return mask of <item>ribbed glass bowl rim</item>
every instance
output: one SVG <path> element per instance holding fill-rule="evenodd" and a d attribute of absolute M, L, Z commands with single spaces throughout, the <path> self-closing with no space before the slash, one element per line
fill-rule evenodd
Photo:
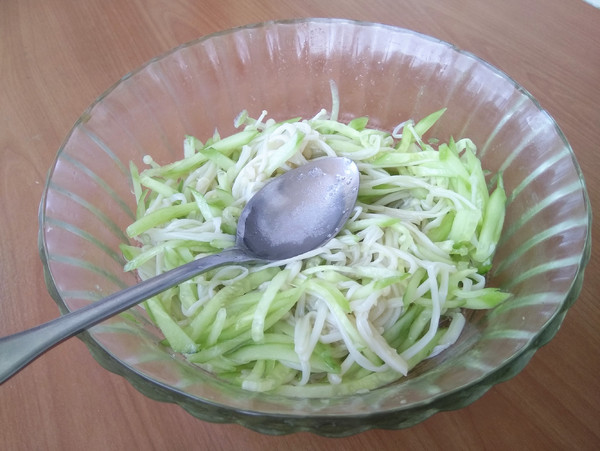
<path fill-rule="evenodd" d="M 241 31 L 286 25 L 299 26 L 304 24 L 345 25 L 360 27 L 373 27 L 407 34 L 445 46 L 449 50 L 457 52 L 485 66 L 490 70 L 514 85 L 515 89 L 528 98 L 553 125 L 569 153 L 580 180 L 587 216 L 587 237 L 576 274 L 567 295 L 554 314 L 540 330 L 532 336 L 528 343 L 493 371 L 470 383 L 455 390 L 432 396 L 426 400 L 375 413 L 339 415 L 341 429 L 325 427 L 319 427 L 319 421 L 331 419 L 328 415 L 301 414 L 297 415 L 244 411 L 222 404 L 215 404 L 147 377 L 112 355 L 86 331 L 77 336 L 86 344 L 94 358 L 106 369 L 123 377 L 140 392 L 155 400 L 176 403 L 193 415 L 205 421 L 237 423 L 262 433 L 279 434 L 301 431 L 308 431 L 327 436 L 344 436 L 375 428 L 398 429 L 413 426 L 440 411 L 456 410 L 472 403 L 496 384 L 510 379 L 520 372 L 538 349 L 550 341 L 559 329 L 567 312 L 579 295 L 582 287 L 584 271 L 591 254 L 591 234 L 592 210 L 582 171 L 571 146 L 557 123 L 532 94 L 504 72 L 481 58 L 446 41 L 406 28 L 380 23 L 339 18 L 302 18 L 274 20 L 249 24 L 208 34 L 177 46 L 147 61 L 122 77 L 107 89 L 90 104 L 76 121 L 64 139 L 49 170 L 39 207 L 38 217 L 40 225 L 38 239 L 38 249 L 43 265 L 45 281 L 49 292 L 63 314 L 69 311 L 53 279 L 49 266 L 49 253 L 44 235 L 46 197 L 50 186 L 52 172 L 71 137 L 79 125 L 87 121 L 94 107 L 125 81 L 157 62 L 181 50 L 218 37 L 235 34 Z M 268 418 L 298 421 L 294 425 L 287 423 L 282 426 L 266 424 Z M 410 418 L 389 419 L 391 413 L 411 412 Z M 205 414 L 193 410 L 196 402 L 209 409 L 209 413 Z M 265 419 L 265 424 L 256 424 L 257 415 Z M 221 418 L 216 413 L 227 411 Z M 344 419 L 349 421 L 344 429 Z"/>

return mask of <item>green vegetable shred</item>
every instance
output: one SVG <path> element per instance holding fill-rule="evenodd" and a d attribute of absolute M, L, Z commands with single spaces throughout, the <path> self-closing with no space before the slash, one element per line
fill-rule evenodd
<path fill-rule="evenodd" d="M 492 309 L 510 295 L 486 286 L 486 277 L 503 226 L 506 197 L 500 173 L 488 182 L 473 142 L 468 139 L 432 144 L 422 136 L 445 114 L 442 109 L 417 122 L 405 121 L 389 133 L 368 127 L 368 117 L 358 117 L 345 124 L 337 120 L 338 104 L 334 91 L 333 114 L 323 110 L 306 121 L 299 118 L 276 122 L 264 112 L 255 120 L 245 110 L 234 121 L 240 132 L 222 139 L 217 132 L 205 144 L 195 137 L 184 137 L 183 159 L 161 166 L 146 156 L 147 169 L 139 170 L 131 163 L 132 184 L 138 205 L 136 221 L 126 229 L 136 245 L 124 244 L 120 247 L 128 262 L 125 270 L 136 270 L 142 280 L 234 245 L 237 221 L 245 204 L 270 178 L 322 156 L 345 156 L 356 162 L 360 171 L 360 189 L 353 215 L 337 237 L 314 251 L 285 261 L 255 266 L 225 266 L 200 275 L 145 302 L 146 311 L 166 336 L 164 344 L 185 355 L 189 361 L 244 389 L 304 397 L 326 397 L 371 390 L 401 377 L 422 360 L 435 356 L 457 341 L 465 323 L 465 309 Z"/>

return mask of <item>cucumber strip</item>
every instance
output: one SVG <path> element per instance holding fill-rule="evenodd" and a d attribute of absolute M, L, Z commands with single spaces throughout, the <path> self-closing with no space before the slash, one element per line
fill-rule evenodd
<path fill-rule="evenodd" d="M 152 228 L 159 226 L 177 218 L 184 217 L 199 209 L 197 203 L 185 203 L 162 208 L 154 211 L 143 216 L 127 227 L 126 232 L 129 237 L 135 237 Z"/>
<path fill-rule="evenodd" d="M 160 328 L 169 344 L 170 347 L 176 352 L 187 354 L 197 352 L 198 346 L 195 342 L 172 318 L 166 311 L 157 297 L 154 297 L 147 300 L 145 304 L 147 309 L 151 312 L 153 320 Z"/>

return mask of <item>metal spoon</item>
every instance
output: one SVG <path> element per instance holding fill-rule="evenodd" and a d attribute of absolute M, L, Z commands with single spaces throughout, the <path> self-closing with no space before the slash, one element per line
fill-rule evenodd
<path fill-rule="evenodd" d="M 359 178 L 358 169 L 351 160 L 341 157 L 327 157 L 311 161 L 272 180 L 253 196 L 244 209 L 239 219 L 235 246 L 219 253 L 196 260 L 113 294 L 101 300 L 34 328 L 5 337 L 0 338 L 0 384 L 6 380 L 37 357 L 62 341 L 167 289 L 206 271 L 222 265 L 279 261 L 303 254 L 325 244 L 339 232 L 350 215 L 357 197 Z"/>

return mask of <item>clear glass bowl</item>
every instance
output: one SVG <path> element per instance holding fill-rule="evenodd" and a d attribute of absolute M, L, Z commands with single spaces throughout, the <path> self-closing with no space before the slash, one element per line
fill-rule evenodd
<path fill-rule="evenodd" d="M 182 156 L 182 140 L 186 133 L 206 140 L 217 127 L 222 135 L 234 132 L 233 119 L 243 108 L 256 118 L 264 108 L 273 118 L 307 117 L 330 105 L 330 79 L 337 83 L 341 100 L 341 120 L 368 114 L 371 125 L 388 130 L 408 118 L 418 119 L 444 106 L 449 110 L 429 134 L 441 139 L 469 137 L 478 145 L 485 170 L 502 171 L 509 196 L 506 221 L 490 283 L 513 293 L 512 299 L 493 310 L 472 316 L 459 343 L 439 356 L 420 365 L 405 379 L 368 393 L 329 399 L 295 399 L 248 392 L 234 387 L 193 366 L 160 344 L 162 337 L 139 306 L 80 335 L 100 364 L 130 381 L 141 392 L 154 399 L 177 403 L 195 416 L 206 421 L 237 423 L 261 432 L 274 434 L 309 431 L 328 436 L 342 436 L 373 428 L 402 428 L 412 426 L 437 412 L 467 406 L 494 385 L 519 373 L 537 349 L 552 338 L 580 291 L 585 267 L 590 255 L 591 210 L 582 175 L 571 148 L 554 121 L 521 86 L 487 63 L 444 42 L 411 31 L 382 25 L 338 20 L 313 19 L 264 23 L 210 35 L 177 48 L 153 60 L 115 84 L 86 110 L 67 137 L 49 174 L 40 209 L 40 250 L 49 291 L 63 311 L 76 309 L 136 282 L 134 274 L 124 272 L 118 245 L 128 239 L 123 232 L 133 219 L 134 200 L 127 172 L 130 160 L 141 166 L 142 156 L 149 154 L 162 164 Z"/>

